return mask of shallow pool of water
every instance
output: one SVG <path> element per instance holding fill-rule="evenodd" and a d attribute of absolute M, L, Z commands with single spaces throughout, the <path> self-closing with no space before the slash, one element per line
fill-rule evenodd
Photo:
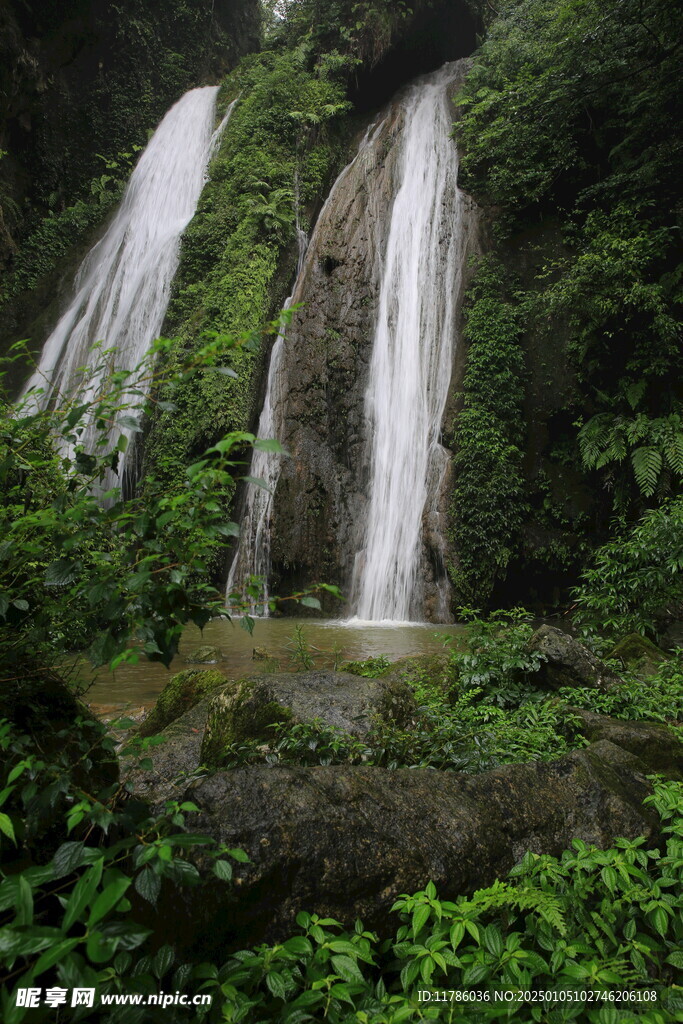
<path fill-rule="evenodd" d="M 183 634 L 179 652 L 169 670 L 142 657 L 137 665 L 123 665 L 113 673 L 100 669 L 83 698 L 99 710 L 127 708 L 133 709 L 152 704 L 172 675 L 188 667 L 217 668 L 229 678 L 278 670 L 296 670 L 302 667 L 301 659 L 296 657 L 296 629 L 300 625 L 304 649 L 316 667 L 337 668 L 343 661 L 360 660 L 385 655 L 391 662 L 410 655 L 435 654 L 443 650 L 444 639 L 461 631 L 463 626 L 414 623 L 383 623 L 331 620 L 305 620 L 300 622 L 292 618 L 257 619 L 251 635 L 237 623 L 224 619 L 213 620 L 201 631 L 195 627 L 188 627 Z M 192 652 L 207 645 L 219 648 L 223 657 L 217 665 L 190 666 L 186 660 Z M 83 665 L 78 674 L 84 682 L 91 678 Z"/>

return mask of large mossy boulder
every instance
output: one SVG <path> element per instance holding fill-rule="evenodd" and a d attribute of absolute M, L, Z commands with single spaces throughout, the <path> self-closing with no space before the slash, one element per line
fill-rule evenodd
<path fill-rule="evenodd" d="M 536 673 L 530 676 L 530 681 L 542 688 L 555 690 L 564 687 L 585 687 L 606 690 L 623 683 L 624 681 L 586 647 L 573 637 L 554 627 L 543 624 L 533 635 L 528 642 L 527 647 L 529 653 L 535 653 L 541 656 L 542 660 Z"/>
<path fill-rule="evenodd" d="M 683 745 L 671 729 L 665 725 L 648 721 L 637 721 L 616 719 L 579 708 L 569 708 L 571 712 L 581 720 L 581 732 L 591 742 L 606 740 L 637 756 L 650 769 L 664 772 L 679 777 L 683 771 Z"/>
<path fill-rule="evenodd" d="M 663 663 L 669 660 L 667 655 L 651 641 L 637 633 L 631 633 L 618 642 L 610 654 L 610 658 L 620 660 L 625 669 L 629 669 L 640 675 L 649 676 L 657 672 Z"/>
<path fill-rule="evenodd" d="M 605 740 L 550 763 L 539 762 L 507 766 L 476 776 L 419 769 L 388 770 L 376 767 L 313 767 L 257 766 L 215 773 L 192 786 L 186 794 L 200 809 L 191 827 L 233 848 L 246 850 L 251 863 L 237 866 L 234 889 L 211 884 L 174 897 L 173 905 L 163 909 L 169 934 L 201 956 L 218 947 L 276 940 L 291 932 L 297 912 L 308 909 L 351 925 L 358 916 L 371 928 L 386 929 L 392 904 L 399 894 L 416 891 L 432 878 L 444 900 L 469 893 L 504 876 L 528 851 L 558 855 L 576 838 L 606 848 L 617 836 L 653 838 L 658 819 L 641 803 L 650 790 L 641 761 Z"/>
<path fill-rule="evenodd" d="M 221 672 L 214 670 L 188 669 L 172 677 L 161 692 L 156 704 L 139 728 L 138 734 L 141 738 L 159 733 L 210 693 L 225 684 L 227 679 Z"/>
<path fill-rule="evenodd" d="M 140 755 L 122 760 L 122 775 L 135 797 L 160 807 L 167 800 L 180 799 L 188 783 L 188 777 L 193 775 L 201 765 L 201 747 L 208 714 L 210 697 L 205 697 L 156 735 L 149 746 Z M 140 764 L 145 762 L 146 766 L 141 768 Z"/>
<path fill-rule="evenodd" d="M 323 670 L 299 673 L 284 673 L 261 677 L 243 678 L 223 687 L 211 700 L 202 751 L 202 762 L 211 766 L 220 766 L 226 747 L 244 740 L 261 739 L 265 742 L 272 738 L 272 725 L 287 721 L 299 723 L 317 720 L 342 731 L 361 738 L 368 733 L 375 719 L 396 723 L 400 727 L 406 727 L 414 718 L 417 708 L 410 690 L 404 683 L 394 680 L 368 679 L 347 673 Z"/>

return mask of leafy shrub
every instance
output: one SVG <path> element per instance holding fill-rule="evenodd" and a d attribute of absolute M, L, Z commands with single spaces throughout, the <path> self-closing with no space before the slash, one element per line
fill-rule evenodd
<path fill-rule="evenodd" d="M 353 674 L 366 678 L 380 678 L 392 664 L 385 655 L 381 655 L 360 661 L 354 661 L 344 662 L 341 666 L 341 670 Z"/>
<path fill-rule="evenodd" d="M 174 950 L 166 944 L 153 951 L 149 928 L 136 923 L 132 900 L 155 906 L 164 885 L 197 885 L 201 877 L 188 856 L 196 848 L 212 861 L 214 877 L 227 882 L 232 876 L 231 860 L 247 861 L 245 853 L 216 844 L 210 837 L 188 833 L 186 816 L 198 809 L 190 802 L 168 802 L 163 812 L 153 815 L 144 803 L 122 800 L 126 789 L 116 783 L 92 796 L 84 787 L 76 768 L 88 769 L 96 747 L 113 754 L 113 742 L 102 726 L 76 721 L 61 737 L 80 749 L 80 758 L 58 756 L 43 758 L 36 753 L 33 739 L 16 731 L 5 719 L 0 721 L 1 776 L 0 781 L 0 921 L 3 925 L 0 959 L 9 983 L 2 993 L 2 1017 L 6 1024 L 17 1024 L 26 1015 L 26 1007 L 16 1006 L 16 989 L 49 985 L 95 987 L 99 996 L 122 992 L 153 993 L 184 985 L 196 975 L 191 964 L 178 964 Z M 45 1006 L 32 1019 L 51 1015 Z"/>
<path fill-rule="evenodd" d="M 676 498 L 663 503 L 661 508 L 649 511 L 630 530 L 622 529 L 617 537 L 597 550 L 591 566 L 583 574 L 582 583 L 573 594 L 579 609 L 575 619 L 590 632 L 616 636 L 634 632 L 656 637 L 667 617 L 675 614 L 683 599 L 683 498 Z"/>
<path fill-rule="evenodd" d="M 461 574 L 466 585 L 469 577 L 480 590 L 462 590 L 466 600 L 488 601 L 490 568 L 504 579 L 511 546 L 519 551 L 524 492 L 531 500 L 539 469 L 551 465 L 592 520 L 591 531 L 605 537 L 610 507 L 631 517 L 679 490 L 683 470 L 680 381 L 682 372 L 679 225 L 681 139 L 672 139 L 670 123 L 681 115 L 677 17 L 669 0 L 590 0 L 577 4 L 559 0 L 508 0 L 501 4 L 479 4 L 489 23 L 487 37 L 475 55 L 460 94 L 461 183 L 495 214 L 496 258 L 522 272 L 525 293 L 513 292 L 505 281 L 490 281 L 486 306 L 475 278 L 472 310 L 491 334 L 502 327 L 506 358 L 516 328 L 522 327 L 533 372 L 562 350 L 563 391 L 554 395 L 532 383 L 529 393 L 534 420 L 544 425 L 532 434 L 524 484 L 518 455 L 503 443 L 518 429 L 514 412 L 492 426 L 482 419 L 492 454 L 477 449 L 476 438 L 467 446 L 472 460 L 461 467 L 493 505 L 490 513 L 472 485 L 469 498 L 482 517 L 472 516 L 471 529 L 483 567 L 467 552 Z M 584 555 L 575 542 L 556 562 L 561 588 L 573 567 Z M 496 408 L 499 364 L 495 361 L 478 386 L 484 411 L 488 381 Z M 467 524 L 467 502 L 457 496 L 455 537 Z M 534 517 L 522 536 L 535 543 L 535 525 L 562 527 Z M 510 512 L 498 498 L 510 489 Z M 497 484 L 488 489 L 486 469 Z M 510 462 L 512 473 L 507 481 L 503 469 Z"/>
<path fill-rule="evenodd" d="M 648 677 L 645 683 L 642 678 L 623 672 L 624 683 L 606 693 L 586 688 L 566 688 L 559 691 L 558 695 L 569 704 L 620 719 L 633 720 L 651 720 L 663 722 L 672 722 L 683 719 L 683 654 L 679 649 L 670 660 L 662 664 L 654 674 Z"/>
<path fill-rule="evenodd" d="M 534 632 L 531 615 L 522 608 L 494 611 L 482 618 L 476 610 L 461 607 L 458 617 L 467 622 L 466 633 L 467 641 L 465 650 L 452 649 L 450 659 L 458 689 L 465 691 L 474 687 L 483 688 L 490 700 L 503 706 L 510 701 L 514 703 L 519 697 L 519 688 L 524 686 L 525 677 L 536 672 L 544 659 L 540 652 L 527 650 L 527 644 Z"/>
<path fill-rule="evenodd" d="M 92 402 L 84 404 L 78 396 L 53 409 L 36 412 L 31 396 L 14 409 L 6 404 L 0 409 L 0 524 L 3 534 L 0 555 L 0 650 L 6 672 L 2 687 L 13 686 L 33 663 L 48 665 L 72 650 L 76 638 L 95 665 L 138 659 L 140 653 L 168 665 L 176 652 L 183 627 L 190 621 L 202 628 L 213 614 L 227 614 L 224 596 L 207 581 L 207 567 L 216 550 L 239 531 L 236 525 L 225 520 L 224 502 L 234 489 L 235 450 L 278 444 L 271 440 L 257 441 L 252 434 L 234 432 L 222 438 L 186 469 L 184 491 L 169 495 L 160 480 L 146 479 L 144 494 L 126 498 L 116 486 L 102 493 L 116 473 L 128 439 L 111 431 L 113 421 L 140 431 L 140 420 L 157 402 L 156 396 L 145 398 L 150 384 L 169 379 L 163 372 L 152 369 L 153 358 L 172 343 L 160 340 L 138 368 L 114 373 L 108 381 L 101 365 L 93 374 L 102 376 L 101 392 Z M 182 374 L 189 377 L 204 369 L 220 368 L 231 352 L 251 341 L 215 334 L 183 365 Z M 94 423 L 98 431 L 92 450 L 85 450 L 82 437 L 87 423 Z M 317 598 L 304 595 L 308 603 L 318 606 Z M 74 620 L 80 628 L 74 637 Z"/>
<path fill-rule="evenodd" d="M 420 709 L 410 728 L 403 729 L 379 720 L 362 740 L 318 720 L 295 724 L 284 722 L 274 725 L 272 741 L 246 740 L 226 748 L 223 766 L 229 769 L 251 764 L 286 764 L 304 766 L 340 764 L 351 765 L 373 765 L 390 769 L 407 768 L 424 768 L 475 773 L 492 769 L 503 764 L 555 758 L 586 743 L 580 732 L 581 722 L 560 702 L 534 694 L 517 707 L 505 710 L 482 699 L 483 691 L 477 688 L 451 703 L 436 699 Z"/>
<path fill-rule="evenodd" d="M 489 602 L 496 580 L 503 578 L 517 543 L 526 508 L 522 470 L 523 447 L 525 430 L 522 409 L 526 371 L 520 339 L 524 318 L 522 309 L 508 296 L 509 283 L 501 265 L 491 256 L 481 260 L 467 297 L 465 337 L 469 347 L 464 379 L 462 408 L 456 418 L 453 433 L 455 481 L 449 513 L 451 534 L 457 553 L 457 562 L 449 571 L 461 599 L 483 605 Z"/>

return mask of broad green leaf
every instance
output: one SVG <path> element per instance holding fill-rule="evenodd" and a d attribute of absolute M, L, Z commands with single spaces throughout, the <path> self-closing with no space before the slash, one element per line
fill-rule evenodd
<path fill-rule="evenodd" d="M 100 882 L 102 875 L 104 860 L 100 857 L 81 877 L 73 889 L 67 905 L 62 927 L 66 933 L 80 917 L 84 909 L 89 905 Z"/>
<path fill-rule="evenodd" d="M 93 906 L 87 922 L 88 929 L 90 929 L 107 915 L 120 901 L 131 884 L 131 879 L 124 876 L 122 876 L 109 883 L 103 891 L 98 896 Z"/>

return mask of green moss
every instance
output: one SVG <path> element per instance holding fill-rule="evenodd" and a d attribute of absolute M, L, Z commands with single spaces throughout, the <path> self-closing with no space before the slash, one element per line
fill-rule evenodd
<path fill-rule="evenodd" d="M 232 745 L 257 740 L 267 741 L 273 737 L 273 724 L 292 721 L 292 712 L 273 699 L 263 699 L 270 695 L 260 680 L 239 680 L 220 694 L 218 699 L 212 702 L 202 747 L 201 759 L 203 764 L 216 768 L 222 763 L 226 749 Z"/>
<path fill-rule="evenodd" d="M 521 308 L 512 302 L 509 295 L 510 283 L 502 266 L 491 256 L 481 261 L 475 281 L 468 294 L 465 335 L 468 346 L 467 366 L 464 379 L 462 408 L 457 416 L 453 433 L 455 484 L 449 511 L 449 534 L 457 555 L 457 564 L 450 566 L 450 575 L 462 601 L 481 607 L 488 605 L 496 580 L 504 576 L 519 540 L 521 527 L 527 507 L 523 471 L 523 451 L 525 428 L 522 412 L 525 392 L 526 369 L 521 341 L 523 318 Z"/>
<path fill-rule="evenodd" d="M 649 639 L 637 633 L 631 633 L 618 642 L 609 655 L 610 659 L 617 659 L 621 661 L 625 668 L 629 668 L 639 674 L 650 675 L 654 674 L 663 662 L 669 661 L 668 656 Z"/>
<path fill-rule="evenodd" d="M 154 708 L 139 728 L 139 736 L 149 736 L 161 732 L 165 727 L 178 718 L 212 691 L 227 684 L 227 679 L 220 671 L 191 669 L 175 675 L 163 689 Z"/>
<path fill-rule="evenodd" d="M 284 268 L 294 263 L 296 217 L 306 227 L 306 209 L 322 195 L 341 158 L 342 138 L 331 127 L 348 108 L 342 85 L 329 79 L 323 63 L 313 64 L 292 52 L 269 52 L 247 58 L 222 86 L 221 105 L 238 96 L 238 101 L 210 170 L 210 179 L 182 243 L 179 269 L 165 327 L 165 334 L 176 339 L 167 359 L 171 368 L 205 343 L 206 330 L 239 336 L 258 331 L 280 308 L 292 283 Z M 267 351 L 260 339 L 248 346 L 233 350 L 225 364 L 237 377 L 209 371 L 198 372 L 158 397 L 173 403 L 172 411 L 160 412 L 151 426 L 145 449 L 145 472 L 161 479 L 171 494 L 184 488 L 186 466 L 199 454 L 230 430 L 249 430 L 256 414 L 257 389 Z M 223 495 L 227 514 L 232 491 Z"/>

